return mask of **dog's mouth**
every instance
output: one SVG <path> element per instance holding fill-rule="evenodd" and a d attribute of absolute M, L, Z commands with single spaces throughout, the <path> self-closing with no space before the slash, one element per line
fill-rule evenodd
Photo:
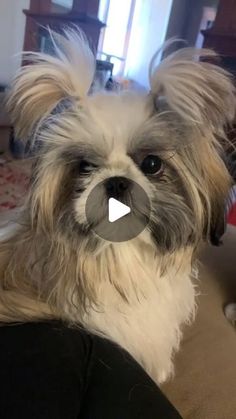
<path fill-rule="evenodd" d="M 83 228 L 88 232 L 92 232 L 91 231 L 103 239 L 114 242 L 120 242 L 129 240 L 135 237 L 141 233 L 147 225 L 149 221 L 150 209 L 151 205 L 147 195 L 143 189 L 133 181 L 132 189 L 126 191 L 126 184 L 120 183 L 121 190 L 113 189 L 109 189 L 107 194 L 101 194 L 100 184 L 92 190 L 87 199 L 85 207 L 86 223 L 84 223 Z"/>

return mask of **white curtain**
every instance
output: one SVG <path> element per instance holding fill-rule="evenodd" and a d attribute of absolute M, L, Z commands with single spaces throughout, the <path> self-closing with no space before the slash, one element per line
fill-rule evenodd
<path fill-rule="evenodd" d="M 125 68 L 125 76 L 136 81 L 148 89 L 148 69 L 149 63 L 153 55 L 163 43 L 165 39 L 168 24 L 173 0 L 136 0 L 136 4 L 131 31 L 130 41 L 128 51 Z"/>

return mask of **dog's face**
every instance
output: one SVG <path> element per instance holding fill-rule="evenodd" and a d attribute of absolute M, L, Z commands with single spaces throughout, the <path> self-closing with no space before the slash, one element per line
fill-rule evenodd
<path fill-rule="evenodd" d="M 150 239 L 162 251 L 173 251 L 181 246 L 185 246 L 198 239 L 203 230 L 205 200 L 205 181 L 200 149 L 201 143 L 191 130 L 180 121 L 177 115 L 167 111 L 156 114 L 151 98 L 134 95 L 102 95 L 98 94 L 88 98 L 81 110 L 80 103 L 56 116 L 39 135 L 46 142 L 36 169 L 32 200 L 41 200 L 41 209 L 37 207 L 38 214 L 44 211 L 43 223 L 53 222 L 53 230 L 58 229 L 71 240 L 80 241 L 84 239 L 92 249 L 102 244 L 102 240 L 94 233 L 94 229 L 107 217 L 107 203 L 110 196 L 120 199 L 138 213 L 146 210 L 132 186 L 134 181 L 141 186 L 148 196 L 151 206 L 150 218 L 146 229 L 150 234 Z M 87 220 L 86 205 L 90 194 L 97 186 L 96 201 L 96 211 L 92 211 L 94 219 Z M 113 184 L 117 179 L 118 185 Z"/>
<path fill-rule="evenodd" d="M 189 245 L 195 246 L 202 237 L 214 239 L 217 235 L 216 228 L 221 227 L 224 214 L 224 204 L 230 184 L 229 177 L 220 155 L 221 151 L 216 139 L 217 135 L 221 135 L 224 123 L 234 115 L 234 91 L 226 73 L 211 64 L 189 61 L 180 56 L 161 65 L 159 70 L 155 70 L 151 79 L 151 92 L 147 95 L 131 93 L 96 93 L 87 95 L 93 76 L 93 59 L 88 47 L 79 36 L 69 31 L 65 45 L 60 39 L 61 52 L 58 59 L 39 55 L 37 63 L 24 69 L 16 80 L 9 104 L 18 133 L 23 137 L 36 130 L 36 138 L 41 145 L 39 158 L 35 170 L 30 202 L 33 225 L 50 235 L 57 234 L 67 238 L 75 247 L 85 242 L 88 249 L 103 247 L 105 242 L 94 233 L 94 227 L 102 223 L 107 214 L 107 203 L 110 196 L 120 199 L 138 213 L 145 212 L 132 186 L 132 180 L 141 186 L 149 198 L 151 210 L 144 237 L 161 252 L 171 252 Z M 98 189 L 94 219 L 88 221 L 86 214 L 86 203 L 89 195 L 96 185 Z M 73 66 L 77 61 L 77 54 L 82 62 L 82 75 Z M 79 54 L 75 53 L 78 44 Z"/>

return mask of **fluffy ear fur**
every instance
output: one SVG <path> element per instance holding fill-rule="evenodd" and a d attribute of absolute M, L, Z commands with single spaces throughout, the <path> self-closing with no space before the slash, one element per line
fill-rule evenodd
<path fill-rule="evenodd" d="M 196 124 L 209 127 L 217 134 L 222 134 L 222 129 L 225 124 L 233 121 L 235 114 L 235 90 L 229 74 L 224 70 L 211 62 L 202 61 L 201 59 L 208 57 L 212 61 L 216 56 L 215 52 L 208 50 L 197 50 L 193 48 L 184 48 L 166 57 L 156 69 L 155 66 L 155 60 L 156 56 L 154 56 L 151 62 L 149 72 L 151 91 L 157 101 L 159 97 L 164 98 L 168 107 L 176 112 L 183 120 L 192 124 Z"/>
<path fill-rule="evenodd" d="M 86 96 L 91 86 L 93 80 L 95 68 L 95 59 L 91 50 L 87 42 L 82 33 L 77 30 L 67 29 L 62 36 L 56 33 L 50 32 L 51 38 L 55 53 L 55 56 L 50 56 L 43 53 L 26 53 L 25 58 L 32 63 L 21 68 L 14 80 L 7 104 L 17 136 L 23 140 L 48 116 L 61 100 L 66 99 L 72 100 L 81 99 Z"/>
<path fill-rule="evenodd" d="M 197 150 L 197 165 L 201 167 L 205 177 L 206 194 L 209 201 L 208 205 L 211 210 L 210 226 L 206 220 L 206 235 L 214 245 L 218 245 L 225 228 L 225 202 L 230 184 L 230 178 L 226 170 L 222 157 L 223 152 L 220 147 L 218 140 L 225 137 L 224 129 L 227 124 L 232 123 L 235 117 L 236 102 L 235 97 L 235 89 L 230 76 L 227 72 L 211 62 L 217 55 L 213 52 L 208 50 L 198 50 L 190 48 L 184 48 L 166 57 L 156 69 L 154 65 L 155 55 L 150 65 L 150 78 L 151 92 L 155 102 L 155 106 L 158 112 L 158 107 L 171 111 L 178 115 L 182 121 L 190 127 L 192 131 L 196 133 L 196 142 L 190 158 L 193 162 Z M 210 56 L 211 63 L 202 59 Z"/>

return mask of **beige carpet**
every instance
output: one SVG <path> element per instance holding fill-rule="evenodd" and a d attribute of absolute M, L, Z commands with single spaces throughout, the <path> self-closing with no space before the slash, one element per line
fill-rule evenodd
<path fill-rule="evenodd" d="M 203 265 L 200 272 L 200 284 L 201 294 L 198 299 L 199 308 L 195 323 L 186 329 L 181 350 L 176 357 L 176 374 L 174 379 L 163 387 L 164 391 L 185 419 L 236 419 L 236 333 L 234 329 L 225 318 L 222 309 L 223 297 L 216 284 L 217 277 L 223 279 L 230 275 L 236 280 L 236 227 L 229 227 L 224 239 L 224 245 L 218 248 L 210 247 L 203 251 L 202 259 Z"/>

